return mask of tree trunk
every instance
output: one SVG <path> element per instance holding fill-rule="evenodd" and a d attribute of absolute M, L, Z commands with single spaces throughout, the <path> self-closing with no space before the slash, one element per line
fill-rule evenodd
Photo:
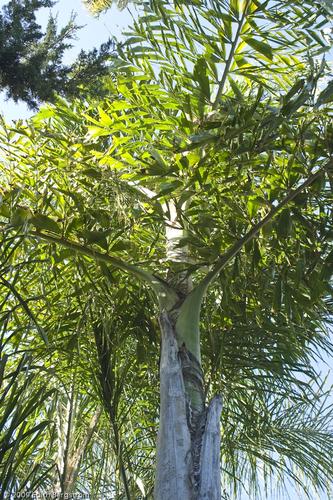
<path fill-rule="evenodd" d="M 79 425 L 80 412 L 81 408 L 76 405 L 77 394 L 75 386 L 75 381 L 73 380 L 69 397 L 64 396 L 58 402 L 56 418 L 57 440 L 58 445 L 57 454 L 57 476 L 54 480 L 54 484 L 52 493 L 61 499 L 65 495 L 71 495 L 75 488 L 79 472 L 81 461 L 86 451 L 90 441 L 97 427 L 102 412 L 102 408 L 97 408 L 90 421 L 89 425 L 81 431 L 79 437 L 76 434 L 76 425 Z"/>
<path fill-rule="evenodd" d="M 203 379 L 200 364 L 184 345 L 179 348 L 172 319 L 167 313 L 161 313 L 160 320 L 162 339 L 160 374 L 160 423 L 157 448 L 157 462 L 154 499 L 159 500 L 221 500 L 220 471 L 220 415 L 222 407 L 221 397 L 216 396 L 207 408 L 204 401 Z"/>

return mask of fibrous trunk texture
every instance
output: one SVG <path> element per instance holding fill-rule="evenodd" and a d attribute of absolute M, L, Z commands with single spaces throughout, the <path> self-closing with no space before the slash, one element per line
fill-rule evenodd
<path fill-rule="evenodd" d="M 156 474 L 154 500 L 221 500 L 220 473 L 220 415 L 222 407 L 221 398 L 216 396 L 206 409 L 204 403 L 203 386 L 199 372 L 200 366 L 190 353 L 185 356 L 187 346 L 178 347 L 173 324 L 167 313 L 162 313 L 160 319 L 162 335 L 162 342 L 160 372 L 160 424 L 158 437 Z M 202 391 L 202 405 L 196 403 L 201 399 L 194 396 L 195 405 L 191 404 L 194 391 Z"/>

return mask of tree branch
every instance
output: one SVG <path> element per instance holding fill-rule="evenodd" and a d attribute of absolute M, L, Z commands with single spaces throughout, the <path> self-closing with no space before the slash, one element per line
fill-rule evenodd
<path fill-rule="evenodd" d="M 157 195 L 156 193 L 149 189 L 141 185 L 140 185 L 139 181 L 130 181 L 129 180 L 128 185 L 136 191 L 138 191 L 144 195 L 149 199 L 154 199 Z"/>
<path fill-rule="evenodd" d="M 1 275 L 0 281 L 13 295 L 19 302 L 19 303 L 30 319 L 34 324 L 37 330 L 47 346 L 49 343 L 46 332 L 43 329 L 39 324 L 34 314 L 28 305 L 26 300 L 24 300 L 20 293 L 16 289 L 14 285 L 8 281 Z"/>
<path fill-rule="evenodd" d="M 250 0 L 247 0 L 244 9 L 243 13 L 239 21 L 237 30 L 233 41 L 231 46 L 229 55 L 225 65 L 221 80 L 220 80 L 215 100 L 212 107 L 215 111 L 219 104 L 226 81 L 231 65 L 237 46 L 242 27 L 247 14 L 248 8 L 250 4 Z"/>
<path fill-rule="evenodd" d="M 155 292 L 162 304 L 167 308 L 171 308 L 178 299 L 176 292 L 162 279 L 148 271 L 140 268 L 135 265 L 127 263 L 110 255 L 85 246 L 67 239 L 63 237 L 59 237 L 37 231 L 30 231 L 27 236 L 36 237 L 49 242 L 54 243 L 78 253 L 92 258 L 98 262 L 104 262 L 135 276 L 141 280 L 149 284 Z"/>

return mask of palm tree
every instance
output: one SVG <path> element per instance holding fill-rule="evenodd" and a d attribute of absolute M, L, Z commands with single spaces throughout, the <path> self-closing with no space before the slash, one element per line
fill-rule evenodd
<path fill-rule="evenodd" d="M 138 18 L 125 43 L 120 46 L 108 84 L 110 99 L 68 103 L 59 99 L 56 106 L 45 107 L 27 124 L 18 123 L 14 129 L 3 125 L 1 178 L 4 186 L 1 213 L 3 241 L 2 298 L 7 301 L 4 330 L 9 337 L 7 352 L 29 352 L 42 368 L 56 373 L 50 386 L 60 388 L 45 409 L 63 407 L 65 426 L 52 417 L 53 434 L 41 438 L 58 453 L 58 475 L 65 493 L 69 466 L 75 464 L 69 491 L 86 491 L 95 499 L 107 494 L 115 498 L 152 498 L 160 499 L 221 498 L 221 483 L 226 495 L 237 495 L 245 486 L 253 498 L 269 492 L 270 485 L 283 487 L 289 479 L 311 495 L 312 489 L 328 489 L 332 472 L 332 408 L 326 402 L 325 387 L 315 370 L 316 360 L 333 351 L 327 331 L 331 315 L 332 233 L 331 84 L 319 92 L 321 79 L 329 69 L 317 58 L 328 49 L 321 32 L 329 15 L 323 5 L 306 2 L 211 1 L 186 4 L 157 0 L 143 2 L 144 16 Z M 38 486 L 25 482 L 23 468 L 12 491 Z M 158 426 L 156 475 L 153 467 L 156 427 Z M 88 409 L 84 422 L 70 423 L 82 415 L 82 408 Z M 160 368 L 160 410 L 158 415 L 158 364 Z"/>

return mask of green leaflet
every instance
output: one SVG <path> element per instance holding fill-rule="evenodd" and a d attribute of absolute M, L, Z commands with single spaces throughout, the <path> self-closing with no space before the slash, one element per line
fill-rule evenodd
<path fill-rule="evenodd" d="M 332 102 L 333 98 L 333 81 L 330 81 L 324 90 L 322 90 L 318 97 L 316 104 L 317 107 L 322 106 L 320 105 L 326 104 Z"/>
<path fill-rule="evenodd" d="M 57 222 L 52 219 L 49 217 L 43 214 L 36 214 L 30 218 L 29 222 L 39 230 L 46 230 L 57 234 L 61 233 L 61 229 Z"/>
<path fill-rule="evenodd" d="M 207 74 L 208 67 L 206 62 L 204 58 L 199 58 L 194 67 L 193 74 L 193 78 L 199 83 L 201 91 L 204 97 L 209 101 L 210 99 L 210 83 L 209 78 Z"/>
<path fill-rule="evenodd" d="M 272 61 L 273 59 L 273 51 L 270 45 L 265 42 L 256 39 L 251 36 L 243 36 L 243 38 L 246 42 L 249 45 L 254 49 L 261 54 L 262 54 L 270 60 Z"/>

